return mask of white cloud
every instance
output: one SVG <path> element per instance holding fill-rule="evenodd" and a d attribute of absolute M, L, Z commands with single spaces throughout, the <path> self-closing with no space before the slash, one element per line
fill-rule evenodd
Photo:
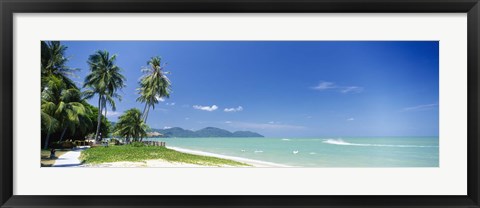
<path fill-rule="evenodd" d="M 121 113 L 117 111 L 107 111 L 107 117 L 116 117 L 120 115 L 121 115 Z"/>
<path fill-rule="evenodd" d="M 173 103 L 166 103 L 167 106 L 173 106 L 177 103 L 171 102 Z"/>
<path fill-rule="evenodd" d="M 188 117 L 186 117 L 185 120 L 190 120 L 190 118 Z"/>
<path fill-rule="evenodd" d="M 319 91 L 334 90 L 343 93 L 359 93 L 363 91 L 363 87 L 355 86 L 339 86 L 332 82 L 328 82 L 322 81 L 317 86 L 311 87 L 313 89 Z"/>
<path fill-rule="evenodd" d="M 163 102 L 165 101 L 165 98 L 157 96 L 155 97 L 158 101 Z"/>
<path fill-rule="evenodd" d="M 352 117 L 350 118 L 348 118 L 347 121 L 352 121 L 356 120 Z"/>
<path fill-rule="evenodd" d="M 229 121 L 225 121 L 226 124 L 231 124 L 233 122 Z"/>
<path fill-rule="evenodd" d="M 420 105 L 409 107 L 403 108 L 403 111 L 419 111 L 432 109 L 438 106 L 438 104 L 423 104 L 425 105 Z"/>
<path fill-rule="evenodd" d="M 345 93 L 358 93 L 363 91 L 363 88 L 361 87 L 353 86 L 350 86 L 346 87 L 342 87 L 340 90 L 340 92 Z"/>
<path fill-rule="evenodd" d="M 224 111 L 227 112 L 234 112 L 243 111 L 243 107 L 241 106 L 236 107 L 238 108 L 225 108 Z"/>
<path fill-rule="evenodd" d="M 336 85 L 332 82 L 325 82 L 324 81 L 320 82 L 317 86 L 311 88 L 313 89 L 318 90 L 325 90 L 329 89 L 336 88 Z"/>
<path fill-rule="evenodd" d="M 198 110 L 209 111 L 209 112 L 214 111 L 218 109 L 218 106 L 214 105 L 210 106 L 206 106 L 194 105 L 193 108 Z"/>
<path fill-rule="evenodd" d="M 164 126 L 163 130 L 164 129 L 169 129 L 173 127 L 168 126 Z"/>

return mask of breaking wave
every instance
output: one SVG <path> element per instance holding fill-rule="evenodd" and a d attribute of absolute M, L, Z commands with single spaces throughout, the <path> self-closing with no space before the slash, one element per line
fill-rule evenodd
<path fill-rule="evenodd" d="M 380 144 L 369 144 L 353 143 L 347 142 L 341 139 L 326 139 L 322 141 L 324 143 L 336 145 L 340 145 L 357 146 L 364 146 L 368 147 L 372 146 L 377 147 L 411 147 L 418 148 L 439 147 L 437 146 L 430 146 L 412 145 L 398 145 Z"/>

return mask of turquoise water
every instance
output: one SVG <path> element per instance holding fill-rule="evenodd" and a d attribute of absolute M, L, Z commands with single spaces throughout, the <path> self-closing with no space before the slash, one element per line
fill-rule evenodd
<path fill-rule="evenodd" d="M 330 138 L 326 137 L 324 138 L 166 138 L 148 139 L 150 140 L 165 141 L 168 146 L 177 147 L 214 153 L 264 161 L 299 167 L 439 167 L 439 141 L 438 137 L 386 137 Z"/>

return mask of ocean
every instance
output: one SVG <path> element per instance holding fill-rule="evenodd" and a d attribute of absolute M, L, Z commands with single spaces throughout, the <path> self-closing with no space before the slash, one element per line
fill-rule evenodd
<path fill-rule="evenodd" d="M 296 167 L 439 167 L 439 137 L 346 137 L 338 138 L 320 137 L 318 138 L 150 138 L 146 140 L 164 141 L 169 146 L 201 151 L 230 156 L 239 157 L 281 164 Z"/>

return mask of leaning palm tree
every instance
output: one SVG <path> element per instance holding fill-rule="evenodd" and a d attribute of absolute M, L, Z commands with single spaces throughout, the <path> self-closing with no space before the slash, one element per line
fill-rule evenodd
<path fill-rule="evenodd" d="M 69 77 L 73 76 L 75 71 L 79 70 L 66 66 L 68 59 L 65 55 L 65 50 L 66 52 L 67 47 L 63 45 L 58 41 L 41 41 L 41 72 L 42 82 L 41 87 L 43 89 L 51 76 L 55 76 L 61 78 L 63 82 L 65 82 L 68 88 L 76 87 L 73 81 Z"/>
<path fill-rule="evenodd" d="M 130 137 L 134 141 L 139 141 L 146 136 L 148 127 L 142 118 L 142 115 L 139 109 L 135 108 L 133 108 L 124 112 L 124 114 L 120 116 L 118 121 L 115 126 L 114 129 L 115 134 L 125 138 L 128 144 L 129 140 L 130 142 Z"/>
<path fill-rule="evenodd" d="M 102 112 L 107 112 L 107 103 L 109 103 L 112 108 L 112 110 L 116 110 L 115 105 L 115 98 L 121 99 L 120 95 L 117 94 L 116 91 L 124 87 L 125 77 L 120 73 L 121 69 L 115 64 L 116 59 L 116 55 L 110 56 L 109 51 L 100 51 L 100 50 L 89 56 L 88 62 L 90 69 L 90 73 L 86 76 L 83 87 L 88 89 L 84 93 L 86 99 L 89 99 L 96 95 L 98 96 L 98 109 L 97 126 L 95 135 L 95 139 L 98 139 L 98 135 L 100 130 Z"/>
<path fill-rule="evenodd" d="M 147 122 L 148 115 L 150 108 L 154 108 L 157 103 L 164 97 L 169 97 L 171 90 L 171 85 L 170 81 L 166 75 L 167 73 L 163 71 L 164 67 L 161 66 L 161 58 L 157 56 L 158 57 L 152 57 L 147 63 L 148 67 L 142 69 L 144 76 L 141 77 L 140 82 L 140 88 L 137 89 L 140 95 L 136 100 L 140 102 L 145 103 L 145 106 L 142 114 L 144 122 Z"/>

